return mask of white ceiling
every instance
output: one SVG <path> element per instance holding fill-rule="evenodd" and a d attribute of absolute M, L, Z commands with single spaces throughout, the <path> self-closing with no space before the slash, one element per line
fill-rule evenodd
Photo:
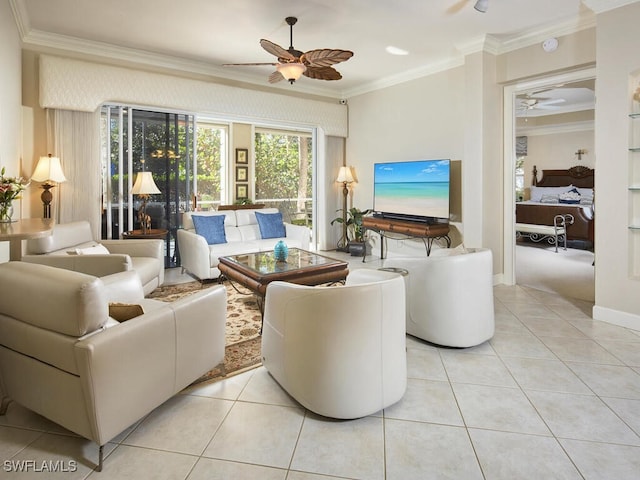
<path fill-rule="evenodd" d="M 489 10 L 482 14 L 473 9 L 475 0 L 110 0 L 10 0 L 25 45 L 71 49 L 84 53 L 105 55 L 122 60 L 135 58 L 151 65 L 172 67 L 268 86 L 267 78 L 274 68 L 267 66 L 221 67 L 223 63 L 270 62 L 276 59 L 260 47 L 259 40 L 265 38 L 285 48 L 289 47 L 289 28 L 284 19 L 295 15 L 299 20 L 293 31 L 293 46 L 302 51 L 321 48 L 337 48 L 354 51 L 354 58 L 334 66 L 344 77 L 337 81 L 315 80 L 303 77 L 293 85 L 281 81 L 275 88 L 342 98 L 414 78 L 461 63 L 464 54 L 484 48 L 499 53 L 594 25 L 594 13 L 579 0 L 489 0 Z M 405 56 L 391 55 L 384 50 L 388 45 L 409 51 Z"/>
<path fill-rule="evenodd" d="M 524 93 L 517 96 L 516 105 L 516 116 L 524 118 L 554 115 L 591 110 L 595 109 L 595 79 L 535 89 Z"/>

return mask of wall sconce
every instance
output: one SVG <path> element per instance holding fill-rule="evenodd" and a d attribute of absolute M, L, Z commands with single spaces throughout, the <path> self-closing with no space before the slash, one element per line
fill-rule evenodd
<path fill-rule="evenodd" d="M 53 157 L 51 153 L 47 156 L 41 156 L 31 179 L 40 182 L 44 182 L 42 186 L 43 190 L 41 197 L 43 204 L 43 212 L 44 218 L 51 218 L 51 203 L 53 196 L 49 189 L 55 187 L 56 183 L 61 183 L 67 181 L 62 170 L 59 157 Z"/>
<path fill-rule="evenodd" d="M 587 150 L 585 149 L 578 149 L 575 153 L 576 156 L 577 154 L 577 159 L 580 160 L 582 160 L 582 156 L 586 154 L 587 152 Z"/>

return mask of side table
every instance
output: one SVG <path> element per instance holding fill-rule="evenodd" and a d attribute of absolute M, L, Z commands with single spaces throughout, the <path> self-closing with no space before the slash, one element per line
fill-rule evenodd
<path fill-rule="evenodd" d="M 22 240 L 39 238 L 51 235 L 54 223 L 51 219 L 32 218 L 34 219 L 22 219 L 9 223 L 0 223 L 0 241 L 10 241 L 10 261 L 17 261 L 21 260 L 22 254 Z"/>
<path fill-rule="evenodd" d="M 148 229 L 146 234 L 140 229 L 136 229 L 138 230 L 133 230 L 122 233 L 122 239 L 160 239 L 165 240 L 168 233 L 168 229 Z"/>

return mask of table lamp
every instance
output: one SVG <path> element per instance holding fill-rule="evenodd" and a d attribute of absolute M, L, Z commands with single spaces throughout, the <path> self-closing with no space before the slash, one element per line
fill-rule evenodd
<path fill-rule="evenodd" d="M 31 179 L 40 182 L 44 182 L 42 186 L 43 190 L 41 197 L 43 203 L 44 213 L 44 218 L 51 218 L 51 203 L 53 196 L 49 189 L 55 187 L 56 183 L 61 183 L 67 181 L 62 170 L 60 160 L 58 157 L 53 157 L 51 153 L 47 156 L 41 156 Z"/>
<path fill-rule="evenodd" d="M 138 173 L 134 184 L 132 188 L 131 193 L 139 196 L 142 201 L 142 206 L 138 213 L 138 217 L 143 235 L 147 234 L 151 227 L 151 218 L 146 213 L 146 206 L 151 194 L 159 194 L 161 193 L 154 181 L 151 172 L 147 171 L 143 171 Z"/>

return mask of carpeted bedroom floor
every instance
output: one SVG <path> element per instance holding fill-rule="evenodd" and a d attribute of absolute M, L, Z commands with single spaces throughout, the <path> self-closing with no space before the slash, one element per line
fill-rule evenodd
<path fill-rule="evenodd" d="M 522 285 L 572 298 L 594 302 L 595 298 L 594 275 L 594 253 L 590 251 L 568 248 L 567 250 L 559 249 L 556 254 L 553 246 L 523 244 L 516 244 L 516 284 Z"/>

